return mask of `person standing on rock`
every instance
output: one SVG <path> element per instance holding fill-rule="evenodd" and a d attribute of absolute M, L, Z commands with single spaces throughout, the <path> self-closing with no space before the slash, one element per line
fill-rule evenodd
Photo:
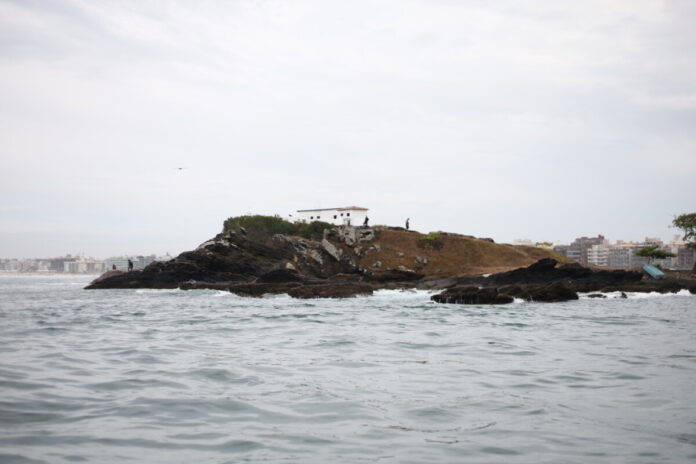
<path fill-rule="evenodd" d="M 369 221 L 369 217 L 366 216 L 364 220 L 363 226 L 366 227 L 368 226 Z"/>
<path fill-rule="evenodd" d="M 405 223 L 405 229 L 408 231 L 409 230 L 409 226 L 410 218 L 407 218 L 406 222 Z"/>
<path fill-rule="evenodd" d="M 128 270 L 129 272 L 133 270 L 133 263 L 131 259 L 128 259 Z"/>

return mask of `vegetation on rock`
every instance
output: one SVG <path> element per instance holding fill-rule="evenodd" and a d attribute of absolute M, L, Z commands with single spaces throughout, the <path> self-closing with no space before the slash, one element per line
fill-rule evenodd
<path fill-rule="evenodd" d="M 235 231 L 239 231 L 243 229 L 250 239 L 260 241 L 265 241 L 274 235 L 279 234 L 297 236 L 312 240 L 321 240 L 325 229 L 329 229 L 333 227 L 331 224 L 320 221 L 315 221 L 307 223 L 303 222 L 292 223 L 276 216 L 254 215 L 245 215 L 243 216 L 231 217 L 225 220 L 223 224 L 223 232 Z"/>
<path fill-rule="evenodd" d="M 443 241 L 441 239 L 441 234 L 436 232 L 431 232 L 428 234 L 420 237 L 418 243 L 419 247 L 424 248 L 428 248 L 438 250 L 442 249 L 443 245 Z"/>

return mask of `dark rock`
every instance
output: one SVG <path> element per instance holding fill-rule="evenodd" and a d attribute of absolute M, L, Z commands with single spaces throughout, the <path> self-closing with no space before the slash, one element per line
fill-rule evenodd
<path fill-rule="evenodd" d="M 440 303 L 471 304 L 504 304 L 511 303 L 515 300 L 512 296 L 499 293 L 497 289 L 493 287 L 483 288 L 479 288 L 475 286 L 463 286 L 450 288 L 439 294 L 431 296 L 431 300 Z"/>
<path fill-rule="evenodd" d="M 180 284 L 179 288 L 183 290 L 211 289 L 228 291 L 231 286 L 236 284 L 236 282 L 200 282 L 191 280 Z"/>
<path fill-rule="evenodd" d="M 541 285 L 534 284 L 528 285 L 513 285 L 496 288 L 492 287 L 462 286 L 450 288 L 439 294 L 432 296 L 431 300 L 441 303 L 480 304 L 502 304 L 512 302 L 516 296 L 527 301 L 546 302 L 558 302 L 578 299 L 577 293 L 560 283 L 551 283 L 553 284 Z"/>
<path fill-rule="evenodd" d="M 642 273 L 636 271 L 614 270 L 594 270 L 575 263 L 558 266 L 556 260 L 549 258 L 544 258 L 525 268 L 521 268 L 506 272 L 494 274 L 486 278 L 478 279 L 479 284 L 485 286 L 521 284 L 547 284 L 555 282 L 563 283 L 567 287 L 577 292 L 596 292 L 607 286 L 625 285 L 637 282 L 642 279 Z"/>
<path fill-rule="evenodd" d="M 293 289 L 301 286 L 304 284 L 297 282 L 287 282 L 283 283 L 238 283 L 228 287 L 229 291 L 240 296 L 256 297 L 260 297 L 266 294 L 279 294 L 288 293 Z"/>
<path fill-rule="evenodd" d="M 351 274 L 347 274 L 341 273 L 334 276 L 332 276 L 331 280 L 334 281 L 361 281 L 363 278 L 362 274 L 357 273 Z"/>
<path fill-rule="evenodd" d="M 254 281 L 257 283 L 274 283 L 297 282 L 302 282 L 308 280 L 303 276 L 301 276 L 295 269 L 279 269 L 273 270 L 261 275 Z"/>
<path fill-rule="evenodd" d="M 618 291 L 623 292 L 640 292 L 647 293 L 651 292 L 662 293 L 676 293 L 683 289 L 688 288 L 688 283 L 676 280 L 662 279 L 664 280 L 655 280 L 651 279 L 622 285 L 611 285 L 601 289 L 602 292 L 614 292 Z"/>
<path fill-rule="evenodd" d="M 487 238 L 487 237 L 485 238 L 479 238 L 479 240 L 487 241 L 491 243 L 495 243 L 495 241 L 491 238 Z"/>
<path fill-rule="evenodd" d="M 578 296 L 576 292 L 559 282 L 548 284 L 533 284 L 525 285 L 505 286 L 498 289 L 499 292 L 529 301 L 544 302 L 557 302 L 573 300 L 577 300 Z"/>
<path fill-rule="evenodd" d="M 415 284 L 415 287 L 419 289 L 432 290 L 443 290 L 452 287 L 457 286 L 457 279 L 451 278 L 443 278 L 441 279 L 421 280 Z"/>
<path fill-rule="evenodd" d="M 366 281 L 381 282 L 395 282 L 414 281 L 421 280 L 424 276 L 424 275 L 408 269 L 401 269 L 397 268 L 395 269 L 390 269 L 383 271 L 375 271 L 366 273 L 364 277 Z"/>
<path fill-rule="evenodd" d="M 586 296 L 589 298 L 598 298 L 602 299 L 607 298 L 606 295 L 604 295 L 600 293 L 593 293 Z"/>
<path fill-rule="evenodd" d="M 344 298 L 362 295 L 369 295 L 373 294 L 373 287 L 367 283 L 349 282 L 344 283 L 331 283 L 327 284 L 299 286 L 291 289 L 287 292 L 291 297 L 304 299 L 317 298 Z"/>
<path fill-rule="evenodd" d="M 91 282 L 91 284 L 99 283 L 100 282 L 104 280 L 112 277 L 121 275 L 126 273 L 127 272 L 121 270 L 117 270 L 113 269 L 115 270 L 110 270 L 105 272 Z"/>
<path fill-rule="evenodd" d="M 340 273 L 355 273 L 357 268 L 346 260 L 338 261 L 322 247 L 321 243 L 297 237 L 286 236 L 278 234 L 264 242 L 255 241 L 234 232 L 227 232 L 216 236 L 192 251 L 188 251 L 167 262 L 154 262 L 141 271 L 105 275 L 94 281 L 86 289 L 113 288 L 177 288 L 188 282 L 221 283 L 248 283 L 260 278 L 260 283 L 298 282 L 307 279 L 324 279 Z M 297 272 L 287 268 L 288 265 L 294 267 Z M 286 269 L 278 269 L 285 264 Z"/>

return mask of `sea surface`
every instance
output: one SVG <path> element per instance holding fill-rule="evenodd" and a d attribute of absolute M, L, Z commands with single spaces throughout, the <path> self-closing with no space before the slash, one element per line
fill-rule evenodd
<path fill-rule="evenodd" d="M 378 291 L 374 296 L 339 300 L 295 300 L 283 295 L 253 300 L 218 291 L 142 290 L 82 290 L 91 277 L 0 277 L 0 463 L 224 463 L 253 462 L 332 463 L 683 463 L 696 461 L 696 296 L 685 293 L 667 296 L 629 294 L 629 298 L 588 299 L 558 304 L 517 303 L 501 306 L 436 305 L 428 300 L 431 293 L 420 291 Z"/>

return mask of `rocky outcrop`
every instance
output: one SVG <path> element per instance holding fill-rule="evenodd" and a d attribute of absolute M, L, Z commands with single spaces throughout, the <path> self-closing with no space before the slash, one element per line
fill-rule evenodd
<path fill-rule="evenodd" d="M 395 269 L 390 269 L 383 271 L 375 271 L 367 272 L 364 277 L 365 280 L 373 282 L 413 282 L 421 279 L 425 276 L 410 269 L 402 268 L 397 268 Z"/>
<path fill-rule="evenodd" d="M 559 302 L 579 299 L 577 292 L 569 288 L 565 284 L 558 282 L 547 284 L 534 284 L 506 286 L 498 288 L 499 292 L 513 297 L 522 299 L 526 301 L 547 302 Z"/>
<path fill-rule="evenodd" d="M 509 245 L 499 245 L 454 234 L 432 233 L 427 236 L 436 238 L 446 245 L 441 250 L 422 246 L 423 234 L 397 232 L 389 228 L 335 227 L 298 236 L 275 233 L 293 226 L 271 217 L 262 233 L 250 227 L 230 229 L 167 262 L 155 262 L 138 272 L 109 271 L 94 281 L 86 288 L 154 288 L 219 289 L 247 296 L 260 296 L 270 293 L 285 293 L 298 298 L 341 297 L 372 293 L 372 289 L 414 287 L 428 289 L 449 289 L 432 300 L 453 302 L 500 303 L 516 298 L 532 301 L 563 301 L 577 297 L 577 292 L 620 291 L 648 291 L 671 292 L 687 287 L 696 294 L 696 282 L 677 279 L 643 280 L 641 272 L 596 270 L 573 264 L 560 265 L 553 259 L 542 259 L 529 266 L 487 276 L 461 277 L 463 262 L 476 255 L 476 262 L 491 261 L 486 265 L 499 267 L 501 263 L 528 263 L 533 256 L 548 256 L 548 252 L 536 249 L 515 249 Z"/>
<path fill-rule="evenodd" d="M 559 302 L 579 299 L 577 293 L 560 283 L 517 285 L 497 287 L 458 286 L 450 288 L 441 293 L 430 297 L 434 301 L 440 303 L 479 304 L 503 304 L 512 303 L 516 297 L 526 301 L 549 302 Z"/>
<path fill-rule="evenodd" d="M 121 275 L 126 273 L 125 271 L 113 269 L 105 272 L 92 282 L 93 283 L 100 282 L 104 280 L 112 277 Z"/>
<path fill-rule="evenodd" d="M 658 292 L 662 293 L 675 292 L 688 288 L 691 293 L 696 293 L 696 284 L 692 281 L 675 279 L 655 280 L 643 280 L 642 272 L 619 270 L 596 270 L 576 264 L 559 265 L 554 259 L 542 259 L 527 267 L 483 277 L 476 277 L 453 279 L 454 283 L 442 293 L 433 296 L 431 300 L 442 303 L 483 304 L 500 304 L 511 298 L 520 298 L 526 301 L 549 302 L 568 301 L 578 299 L 578 292 Z M 452 280 L 441 280 L 439 284 L 450 284 Z M 424 284 L 420 284 L 421 288 L 429 288 Z"/>
<path fill-rule="evenodd" d="M 358 270 L 345 260 L 338 261 L 322 247 L 321 243 L 297 237 L 277 235 L 266 243 L 249 240 L 243 233 L 227 232 L 205 242 L 192 251 L 184 252 L 171 261 L 152 263 L 143 270 L 103 276 L 89 284 L 88 289 L 111 288 L 173 288 L 190 286 L 191 282 L 220 283 L 233 283 L 254 282 L 258 277 L 267 282 L 283 280 L 324 279 L 338 273 L 354 273 Z"/>
<path fill-rule="evenodd" d="M 257 282 L 244 283 L 228 282 L 185 282 L 179 287 L 184 290 L 207 289 L 225 290 L 241 296 L 252 297 L 260 297 L 270 294 L 287 294 L 292 297 L 304 299 L 313 298 L 343 298 L 361 295 L 371 295 L 375 289 L 372 285 L 362 282 L 338 281 L 313 281 L 301 282 L 297 281 L 279 282 Z"/>
<path fill-rule="evenodd" d="M 372 295 L 374 288 L 370 285 L 365 283 L 355 282 L 335 282 L 327 284 L 299 286 L 291 289 L 287 292 L 291 297 L 303 299 L 316 298 L 342 298 L 353 297 L 363 295 Z"/>
<path fill-rule="evenodd" d="M 360 243 L 373 241 L 377 236 L 377 229 L 366 227 L 343 226 L 325 230 L 324 239 L 335 239 L 349 246 L 353 246 Z"/>
<path fill-rule="evenodd" d="M 515 300 L 512 296 L 500 293 L 496 287 L 481 288 L 474 286 L 461 286 L 448 289 L 441 293 L 430 297 L 434 301 L 440 303 L 473 304 L 504 304 L 511 303 Z"/>
<path fill-rule="evenodd" d="M 637 282 L 642 279 L 642 273 L 636 271 L 614 270 L 596 270 L 573 263 L 558 266 L 556 260 L 546 257 L 527 267 L 491 275 L 483 280 L 484 285 L 538 284 L 545 284 L 555 282 L 563 283 L 570 288 L 580 292 L 597 291 L 604 287 L 612 285 L 624 285 Z"/>

